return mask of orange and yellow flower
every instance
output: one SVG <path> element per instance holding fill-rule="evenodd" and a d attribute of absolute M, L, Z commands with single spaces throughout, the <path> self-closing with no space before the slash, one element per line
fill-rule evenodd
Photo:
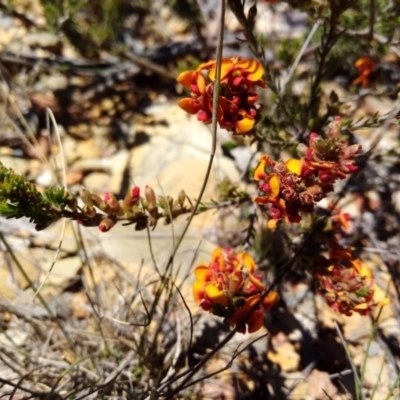
<path fill-rule="evenodd" d="M 352 82 L 354 85 L 358 84 L 362 84 L 363 87 L 367 87 L 370 86 L 370 82 L 371 76 L 375 70 L 376 68 L 376 63 L 371 57 L 367 56 L 359 58 L 355 63 L 355 66 L 359 72 L 359 76 Z"/>
<path fill-rule="evenodd" d="M 285 162 L 275 162 L 265 155 L 261 158 L 254 172 L 254 179 L 259 182 L 259 195 L 252 200 L 261 205 L 268 205 L 268 214 L 271 218 L 268 222 L 269 229 L 276 229 L 278 222 L 282 220 L 286 222 L 300 222 L 300 211 L 304 210 L 301 204 L 301 197 L 294 191 L 298 185 L 303 165 L 302 161 L 297 159 L 291 159 Z"/>
<path fill-rule="evenodd" d="M 224 58 L 221 64 L 220 93 L 217 120 L 220 127 L 236 134 L 245 134 L 250 133 L 260 118 L 259 112 L 261 107 L 256 104 L 258 96 L 254 91 L 256 87 L 267 87 L 262 79 L 263 71 L 262 64 L 255 60 L 234 57 L 230 59 Z M 196 115 L 199 121 L 209 124 L 212 119 L 214 86 L 216 78 L 216 61 L 210 61 L 199 65 L 194 71 L 183 71 L 176 80 L 191 91 L 191 97 L 182 99 L 177 103 L 181 108 L 191 114 Z"/>
<path fill-rule="evenodd" d="M 332 191 L 334 183 L 339 179 L 343 179 L 348 175 L 356 171 L 355 158 L 361 151 L 361 145 L 348 146 L 348 142 L 340 138 L 340 118 L 335 118 L 328 128 L 328 138 L 323 138 L 313 132 L 310 136 L 309 147 L 301 146 L 302 159 L 290 159 L 286 162 L 282 161 L 275 162 L 266 155 L 262 156 L 254 172 L 254 180 L 258 182 L 258 195 L 252 200 L 265 207 L 269 216 L 268 227 L 273 230 L 281 220 L 287 222 L 300 222 L 303 214 L 312 212 L 316 203 L 326 196 L 326 194 Z"/>
<path fill-rule="evenodd" d="M 230 324 L 237 327 L 238 332 L 254 332 L 261 328 L 263 321 L 263 310 L 269 310 L 277 300 L 277 295 L 274 291 L 265 296 L 266 288 L 261 281 L 261 275 L 256 272 L 257 267 L 252 257 L 246 252 L 236 254 L 230 249 L 226 249 L 225 254 L 221 248 L 216 248 L 212 255 L 210 265 L 202 264 L 195 269 L 196 280 L 193 285 L 193 293 L 194 299 L 204 310 L 225 318 Z"/>
<path fill-rule="evenodd" d="M 351 249 L 345 248 L 336 248 L 330 251 L 329 258 L 324 261 L 328 263 L 328 267 L 322 267 L 316 274 L 320 287 L 320 292 L 324 296 L 327 303 L 332 309 L 340 313 L 350 316 L 355 312 L 364 315 L 369 315 L 374 308 L 385 305 L 389 303 L 389 299 L 385 297 L 383 291 L 376 285 L 371 272 L 359 258 L 353 258 Z"/>

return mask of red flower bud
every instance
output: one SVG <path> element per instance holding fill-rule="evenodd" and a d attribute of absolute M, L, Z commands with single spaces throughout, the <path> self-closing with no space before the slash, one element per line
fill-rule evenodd
<path fill-rule="evenodd" d="M 197 116 L 198 121 L 202 122 L 206 122 L 209 121 L 210 117 L 208 115 L 206 111 L 202 110 L 201 112 L 200 110 Z"/>
<path fill-rule="evenodd" d="M 132 192 L 132 197 L 135 199 L 139 199 L 140 195 L 140 188 L 135 186 L 136 187 L 132 188 L 131 194 Z"/>
<path fill-rule="evenodd" d="M 270 218 L 276 219 L 280 219 L 282 214 L 280 210 L 278 208 L 272 207 L 268 210 L 268 214 L 272 217 Z"/>
<path fill-rule="evenodd" d="M 103 198 L 105 202 L 108 202 L 109 201 L 111 197 L 110 193 L 106 192 L 103 194 Z"/>
<path fill-rule="evenodd" d="M 118 201 L 114 195 L 107 192 L 105 193 L 104 194 L 104 200 L 111 209 L 111 211 L 117 213 L 121 211 L 121 206 Z"/>
<path fill-rule="evenodd" d="M 140 188 L 138 187 L 133 187 L 132 190 L 127 193 L 124 199 L 123 203 L 125 211 L 127 211 L 132 207 L 139 203 L 140 197 Z"/>
<path fill-rule="evenodd" d="M 115 221 L 109 218 L 104 218 L 99 225 L 99 230 L 102 232 L 106 232 L 110 230 L 115 224 Z"/>

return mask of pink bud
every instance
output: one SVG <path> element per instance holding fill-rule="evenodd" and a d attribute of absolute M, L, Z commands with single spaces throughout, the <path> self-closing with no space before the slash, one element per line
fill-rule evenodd
<path fill-rule="evenodd" d="M 335 181 L 334 177 L 330 175 L 330 174 L 326 172 L 320 171 L 318 177 L 320 182 L 324 185 L 329 185 L 334 183 Z"/>
<path fill-rule="evenodd" d="M 139 199 L 140 195 L 140 188 L 138 187 L 134 187 L 131 192 L 132 194 L 132 198 L 135 199 Z"/>
<path fill-rule="evenodd" d="M 311 133 L 309 139 L 310 144 L 315 141 L 315 140 L 319 138 L 319 135 L 316 133 Z"/>
<path fill-rule="evenodd" d="M 104 224 L 100 224 L 99 227 L 99 229 L 101 232 L 105 232 L 109 230 L 107 226 Z"/>
<path fill-rule="evenodd" d="M 110 207 L 112 212 L 117 212 L 121 211 L 121 206 L 115 196 L 107 192 L 105 192 L 103 196 L 104 200 L 109 207 Z"/>
<path fill-rule="evenodd" d="M 106 232 L 110 230 L 115 224 L 115 221 L 109 218 L 106 218 L 102 220 L 99 225 L 99 230 L 102 232 Z"/>
<path fill-rule="evenodd" d="M 362 147 L 360 144 L 357 144 L 346 147 L 344 150 L 343 157 L 341 158 L 346 159 L 351 159 L 353 158 L 361 152 Z"/>
<path fill-rule="evenodd" d="M 314 159 L 314 154 L 313 149 L 309 148 L 308 148 L 305 155 L 304 156 L 305 159 L 309 161 L 313 161 Z"/>
<path fill-rule="evenodd" d="M 207 122 L 209 119 L 209 117 L 206 111 L 202 110 L 200 111 L 199 112 L 197 116 L 198 121 L 203 122 Z"/>
<path fill-rule="evenodd" d="M 278 208 L 274 207 L 271 207 L 268 211 L 268 213 L 271 217 L 273 219 L 280 219 L 281 217 L 281 212 Z"/>
<path fill-rule="evenodd" d="M 198 94 L 199 96 L 200 92 L 199 88 L 197 84 L 192 84 L 191 86 L 190 84 L 190 89 L 192 93 L 197 94 Z"/>
<path fill-rule="evenodd" d="M 358 167 L 356 165 L 352 164 L 348 164 L 346 165 L 345 166 L 345 167 L 349 173 L 352 173 L 358 170 Z"/>
<path fill-rule="evenodd" d="M 213 304 L 210 300 L 206 299 L 203 298 L 200 303 L 200 307 L 205 311 L 210 311 L 212 308 Z"/>
<path fill-rule="evenodd" d="M 236 96 L 234 96 L 232 100 L 233 101 L 231 102 L 237 106 L 239 105 L 241 100 L 240 97 Z"/>
<path fill-rule="evenodd" d="M 236 86 L 237 87 L 241 85 L 242 84 L 244 80 L 243 76 L 237 76 L 232 79 L 232 86 Z"/>

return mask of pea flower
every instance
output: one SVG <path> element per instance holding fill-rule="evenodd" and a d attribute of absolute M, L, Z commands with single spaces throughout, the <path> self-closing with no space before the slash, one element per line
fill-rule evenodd
<path fill-rule="evenodd" d="M 211 262 L 207 265 L 203 263 L 196 267 L 195 272 L 196 280 L 192 286 L 194 299 L 204 311 L 208 311 L 215 315 L 225 318 L 231 325 L 237 327 L 237 331 L 243 333 L 247 330 L 250 334 L 260 329 L 263 324 L 263 310 L 270 310 L 277 300 L 277 292 L 271 292 L 266 296 L 262 294 L 267 290 L 265 286 L 261 281 L 261 274 L 256 271 L 257 267 L 252 257 L 246 252 L 237 254 L 228 248 L 224 253 L 219 247 L 214 250 L 211 258 Z"/>
<path fill-rule="evenodd" d="M 376 68 L 376 63 L 373 59 L 368 56 L 367 56 L 359 58 L 355 63 L 355 66 L 359 72 L 359 76 L 351 83 L 355 84 L 353 85 L 360 84 L 364 87 L 368 87 L 370 84 L 370 80 L 371 76 L 375 70 Z"/>
<path fill-rule="evenodd" d="M 353 258 L 351 249 L 345 248 L 337 248 L 330 251 L 329 258 L 320 257 L 321 264 L 326 264 L 326 267 L 321 268 L 317 271 L 316 276 L 320 286 L 319 291 L 324 296 L 327 303 L 332 309 L 345 315 L 349 316 L 356 312 L 362 315 L 369 315 L 375 307 L 387 305 L 390 301 L 385 296 L 382 290 L 376 285 L 371 272 L 359 258 Z"/>
<path fill-rule="evenodd" d="M 309 147 L 303 145 L 298 148 L 302 155 L 302 159 L 291 159 L 285 162 L 281 161 L 275 162 L 266 155 L 262 156 L 254 172 L 254 178 L 258 183 L 258 195 L 252 201 L 266 207 L 267 213 L 271 218 L 268 222 L 269 229 L 275 229 L 279 221 L 292 222 L 300 222 L 303 214 L 312 212 L 316 203 L 323 199 L 329 192 L 333 191 L 335 182 L 339 179 L 343 179 L 348 175 L 358 170 L 354 159 L 361 152 L 361 145 L 348 146 L 348 142 L 340 138 L 340 118 L 336 118 L 329 126 L 327 138 L 323 138 L 315 133 L 310 134 Z"/>
<path fill-rule="evenodd" d="M 258 96 L 255 92 L 256 87 L 267 87 L 262 79 L 264 71 L 261 64 L 256 60 L 234 57 L 230 59 L 224 58 L 221 64 L 220 93 L 217 119 L 220 127 L 236 134 L 249 134 L 260 118 L 260 112 L 261 106 L 256 104 Z M 177 103 L 181 108 L 190 114 L 197 115 L 198 120 L 207 124 L 211 123 L 212 117 L 214 85 L 216 78 L 216 61 L 212 60 L 201 64 L 194 71 L 183 71 L 176 80 L 191 91 L 191 97 L 182 99 Z"/>

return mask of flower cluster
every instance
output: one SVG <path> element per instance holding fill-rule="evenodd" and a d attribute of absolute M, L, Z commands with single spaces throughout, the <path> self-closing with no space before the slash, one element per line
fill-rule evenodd
<path fill-rule="evenodd" d="M 204 310 L 226 319 L 232 326 L 236 325 L 238 332 L 245 333 L 247 328 L 249 334 L 258 330 L 263 326 L 263 310 L 269 310 L 275 303 L 278 297 L 276 292 L 270 292 L 266 295 L 266 287 L 261 281 L 261 274 L 256 272 L 257 267 L 251 256 L 246 252 L 235 254 L 230 248 L 224 253 L 221 248 L 216 248 L 212 255 L 209 265 L 201 264 L 195 270 L 196 281 L 193 285 L 193 295 L 195 300 Z"/>
<path fill-rule="evenodd" d="M 375 283 L 371 272 L 360 259 L 354 256 L 352 249 L 341 244 L 353 230 L 350 215 L 334 205 L 328 207 L 329 215 L 324 217 L 326 222 L 324 228 L 313 241 L 312 248 L 305 261 L 306 268 L 315 277 L 319 284 L 319 293 L 323 295 L 329 307 L 342 314 L 350 316 L 354 312 L 364 315 L 369 315 L 375 307 L 386 305 L 388 301 L 383 292 Z"/>
<path fill-rule="evenodd" d="M 339 247 L 329 251 L 329 258 L 319 256 L 317 271 L 315 275 L 319 282 L 320 292 L 324 297 L 327 303 L 333 310 L 349 316 L 354 312 L 364 315 L 369 315 L 375 307 L 386 305 L 389 301 L 384 295 L 383 291 L 376 285 L 371 272 L 360 259 L 354 258 L 351 249 L 347 248 Z"/>
<path fill-rule="evenodd" d="M 254 179 L 259 182 L 259 195 L 253 199 L 257 204 L 268 205 L 268 214 L 271 218 L 268 223 L 269 229 L 275 229 L 279 221 L 283 220 L 287 222 L 300 222 L 302 214 L 312 212 L 315 204 L 333 190 L 334 183 L 339 179 L 343 179 L 348 175 L 356 171 L 355 158 L 361 151 L 361 145 L 348 146 L 348 142 L 340 138 L 340 118 L 336 118 L 329 126 L 327 138 L 323 138 L 315 133 L 310 134 L 309 146 L 299 146 L 299 151 L 302 155 L 302 159 L 291 159 L 285 162 L 281 161 L 275 162 L 266 155 L 262 156 L 254 173 Z"/>
<path fill-rule="evenodd" d="M 135 230 L 141 230 L 150 227 L 155 227 L 159 219 L 163 218 L 165 223 L 167 224 L 180 215 L 191 212 L 192 206 L 186 204 L 187 197 L 183 189 L 179 194 L 175 200 L 170 196 L 156 196 L 154 191 L 150 186 L 146 186 L 144 192 L 144 197 L 140 196 L 140 187 L 134 187 L 128 191 L 124 198 L 119 200 L 112 194 L 106 192 L 102 198 L 96 194 L 82 188 L 81 196 L 84 205 L 76 215 L 75 219 L 84 226 L 98 226 L 101 232 L 106 232 L 115 226 L 119 220 L 128 224 L 135 224 Z"/>
<path fill-rule="evenodd" d="M 250 59 L 240 59 L 240 57 L 234 57 L 230 59 L 223 59 L 221 66 L 220 89 L 219 103 L 217 119 L 220 127 L 236 134 L 249 134 L 260 118 L 260 105 L 256 104 L 258 96 L 255 92 L 256 87 L 267 87 L 262 79 L 264 71 L 262 66 L 258 61 Z M 212 119 L 214 85 L 217 73 L 216 68 L 216 61 L 210 61 L 200 65 L 196 70 L 182 72 L 176 80 L 191 91 L 191 97 L 182 99 L 178 103 L 181 108 L 191 114 L 196 114 L 199 121 L 209 124 Z"/>

